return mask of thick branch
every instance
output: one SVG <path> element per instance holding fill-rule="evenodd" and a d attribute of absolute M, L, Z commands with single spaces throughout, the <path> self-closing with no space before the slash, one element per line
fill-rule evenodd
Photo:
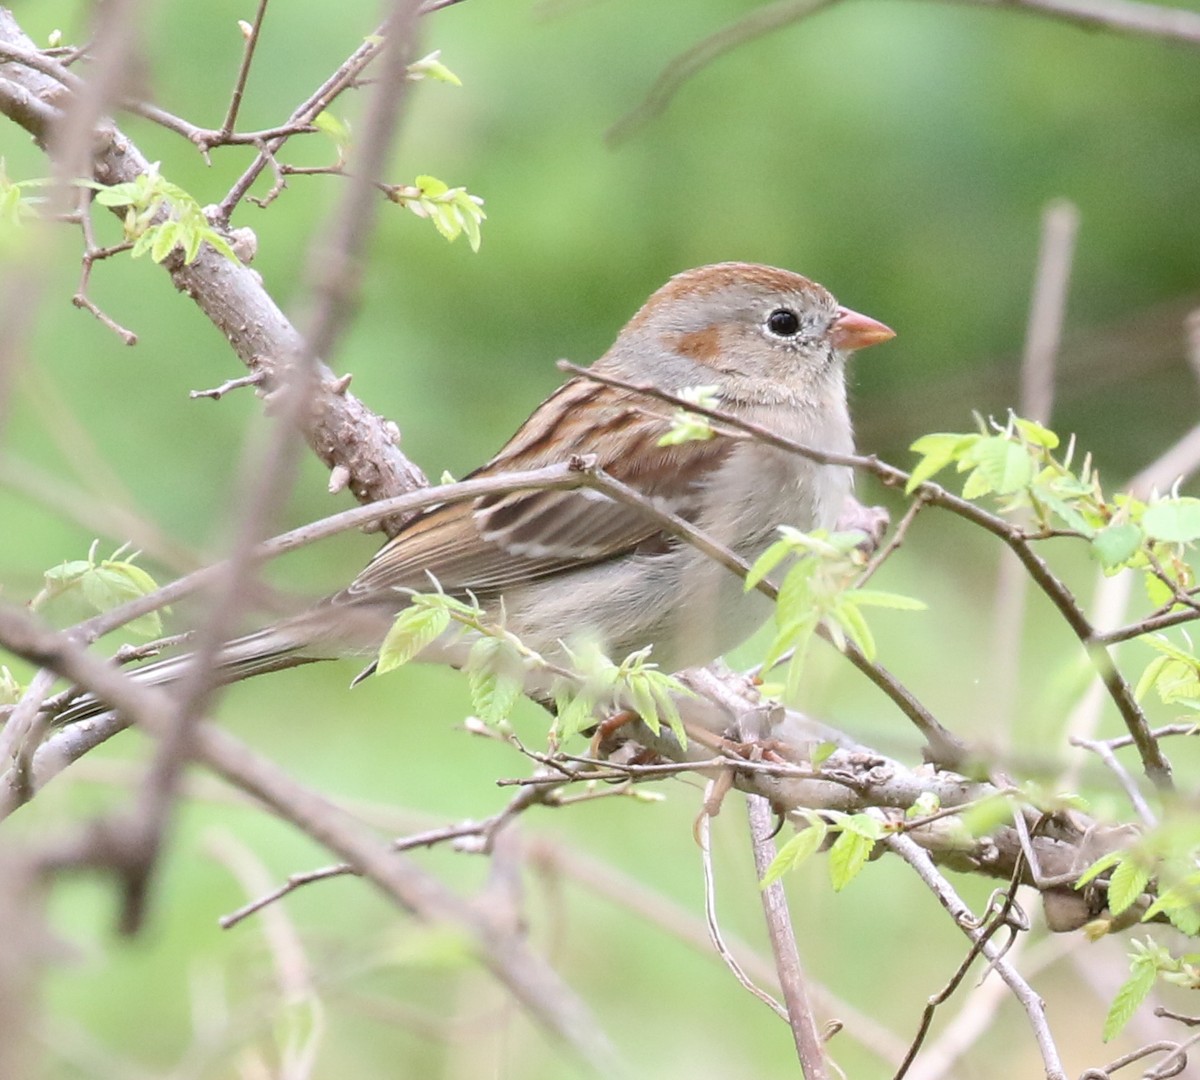
<path fill-rule="evenodd" d="M 193 262 L 185 265 L 177 252 L 163 262 L 177 289 L 192 299 L 222 334 L 250 371 L 263 370 L 266 391 L 276 388 L 284 361 L 303 352 L 303 338 L 265 290 L 257 273 L 205 246 Z M 399 433 L 395 425 L 375 415 L 346 388 L 346 381 L 322 363 L 303 430 L 310 447 L 329 468 L 343 467 L 350 477 L 349 488 L 360 502 L 372 502 L 425 485 L 423 473 L 398 450 Z M 26 64 L 11 60 L 0 64 L 0 111 L 26 130 L 45 147 L 60 116 L 59 105 L 65 92 L 60 81 Z M 92 179 L 107 185 L 128 182 L 147 172 L 150 165 L 142 153 L 111 121 L 104 120 L 95 133 Z M 0 7 L 0 44 L 35 53 L 36 49 L 7 10 Z M 389 522 L 384 530 L 393 533 L 399 522 Z"/>

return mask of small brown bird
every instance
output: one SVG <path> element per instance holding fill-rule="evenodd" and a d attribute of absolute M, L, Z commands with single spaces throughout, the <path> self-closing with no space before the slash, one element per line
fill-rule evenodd
<path fill-rule="evenodd" d="M 666 532 L 646 514 L 591 489 L 528 491 L 433 507 L 410 522 L 384 546 L 352 583 L 318 610 L 229 643 L 221 653 L 222 679 L 230 681 L 312 658 L 373 651 L 411 593 L 439 588 L 449 595 L 473 598 L 525 644 L 548 658 L 562 659 L 564 645 L 586 637 L 616 659 L 651 644 L 653 659 L 666 671 L 709 662 L 749 636 L 770 614 L 769 602 L 703 553 Z M 841 306 L 825 288 L 793 272 L 759 265 L 725 262 L 680 273 L 652 295 L 593 367 L 595 372 L 677 393 L 692 387 L 714 387 L 720 408 L 802 444 L 843 454 L 854 451 L 843 371 L 848 354 L 895 336 L 884 324 Z M 853 482 L 848 468 L 824 465 L 750 439 L 717 438 L 659 446 L 669 424 L 660 406 L 633 392 L 574 377 L 542 403 L 501 450 L 471 476 L 483 477 L 564 462 L 574 455 L 595 455 L 602 469 L 693 524 L 746 560 L 754 560 L 777 536 L 776 527 L 785 523 L 805 530 L 833 527 Z M 456 626 L 421 652 L 419 659 L 462 664 L 471 642 Z M 182 656 L 144 666 L 133 677 L 155 684 L 175 681 L 189 657 Z M 379 613 L 366 637 L 357 629 L 346 642 L 329 612 Z M 60 717 L 66 722 L 99 712 L 102 703 L 82 697 Z"/>

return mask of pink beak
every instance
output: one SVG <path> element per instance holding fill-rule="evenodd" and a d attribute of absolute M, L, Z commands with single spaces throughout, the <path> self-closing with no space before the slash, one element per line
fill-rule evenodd
<path fill-rule="evenodd" d="M 841 351 L 850 352 L 889 340 L 895 336 L 895 332 L 883 323 L 839 305 L 838 315 L 830 333 L 830 337 L 835 347 Z"/>

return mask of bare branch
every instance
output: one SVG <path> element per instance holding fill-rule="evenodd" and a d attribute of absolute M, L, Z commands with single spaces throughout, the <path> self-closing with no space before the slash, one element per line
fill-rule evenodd
<path fill-rule="evenodd" d="M 1026 1012 L 1040 1050 L 1047 1080 L 1067 1080 L 1045 1013 L 1044 1002 L 1003 956 L 999 947 L 986 940 L 986 931 L 977 925 L 970 911 L 943 876 L 939 874 L 927 854 L 907 836 L 891 835 L 882 841 L 912 867 L 950 915 L 956 924 L 973 943 L 981 942 L 980 950 L 1003 980 Z"/>
<path fill-rule="evenodd" d="M 765 799 L 750 795 L 747 799 L 747 810 L 756 871 L 768 932 L 800 1064 L 805 1080 L 824 1080 L 830 1075 L 823 1041 L 808 993 L 807 982 L 801 965 L 792 921 L 782 883 L 778 881 L 762 885 L 775 854 L 771 809 Z"/>

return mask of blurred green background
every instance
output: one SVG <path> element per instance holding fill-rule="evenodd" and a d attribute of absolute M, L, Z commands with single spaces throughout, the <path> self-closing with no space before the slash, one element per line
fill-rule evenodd
<path fill-rule="evenodd" d="M 678 269 L 731 258 L 774 263 L 816 277 L 848 305 L 892 324 L 898 339 L 854 362 L 853 399 L 860 446 L 906 466 L 908 444 L 927 431 L 969 429 L 972 409 L 1001 416 L 1014 403 L 1043 206 L 1067 197 L 1082 215 L 1053 425 L 1093 451 L 1107 484 L 1118 485 L 1196 423 L 1197 386 L 1185 359 L 1183 318 L 1200 299 L 1200 50 L 1080 29 L 1018 12 L 902 2 L 845 4 L 733 51 L 698 73 L 662 113 L 612 147 L 604 132 L 642 99 L 669 58 L 752 9 L 732 0 L 665 3 L 468 0 L 422 21 L 422 52 L 438 48 L 465 87 L 425 83 L 413 88 L 390 180 L 431 173 L 487 200 L 480 254 L 395 207 L 382 206 L 358 316 L 333 365 L 354 375 L 354 392 L 403 429 L 405 450 L 433 476 L 463 473 L 489 455 L 560 378 L 554 359 L 593 360 L 647 295 Z M 227 865 L 234 845 L 252 850 L 271 882 L 328 860 L 320 850 L 207 783 L 182 815 L 148 932 L 133 943 L 114 939 L 111 887 L 82 879 L 55 889 L 53 917 L 68 954 L 45 981 L 44 1067 L 50 1077 L 269 1076 L 287 1039 L 323 1025 L 315 1076 L 562 1078 L 577 1074 L 482 976 L 351 880 L 311 886 L 285 903 L 309 958 L 323 1013 L 281 1004 L 261 919 L 222 933 L 215 921 L 245 898 Z M 223 550 L 243 446 L 263 421 L 251 393 L 191 402 L 186 394 L 241 373 L 222 339 L 149 260 L 104 262 L 93 274 L 92 297 L 141 339 L 132 349 L 68 302 L 78 276 L 78 237 L 62 229 L 0 270 L 2 283 L 38 282 L 35 330 L 3 415 L 0 580 L 5 600 L 28 600 L 46 567 L 128 539 L 46 505 L 46 496 L 84 489 L 106 508 L 130 508 L 184 549 L 176 560 L 148 542 L 145 564 L 161 576 Z M 711 957 L 634 913 L 634 883 L 676 906 L 665 922 L 693 931 L 702 913 L 698 856 L 690 833 L 700 787 L 675 780 L 653 806 L 619 799 L 526 815 L 520 833 L 544 860 L 527 881 L 531 935 L 586 998 L 625 1055 L 654 1077 L 796 1076 L 789 1033 Z M 493 813 L 508 797 L 493 781 L 527 771 L 516 753 L 461 731 L 469 695 L 455 673 L 412 669 L 346 692 L 350 664 L 305 668 L 235 688 L 221 702 L 222 721 L 308 783 L 354 803 L 392 834 Z M 991 653 L 996 546 L 962 526 L 926 514 L 879 581 L 931 603 L 925 615 L 883 613 L 876 623 L 883 659 L 958 733 L 1018 748 L 1020 758 L 1053 768 L 1065 759 L 1059 735 L 1086 676 L 1070 637 L 1038 599 L 1030 600 L 1013 716 L 999 716 Z M 884 859 L 835 897 L 818 858 L 790 883 L 802 953 L 814 977 L 902 1040 L 963 955 L 964 942 L 910 873 Z M 145 4 L 146 83 L 155 102 L 200 124 L 219 125 L 241 52 L 236 20 L 254 17 L 250 0 Z M 280 0 L 269 10 L 240 126 L 276 125 L 375 26 L 375 4 Z M 234 221 L 258 233 L 257 269 L 286 311 L 303 317 L 314 242 L 343 186 L 334 177 L 297 177 L 267 212 L 246 205 Z M 1107 1060 L 1098 1029 L 1124 964 L 1121 941 L 1087 947 L 1036 976 L 1072 1071 Z M 119 805 L 146 746 L 131 735 L 78 766 L 5 826 L 32 839 L 99 807 Z M 816 656 L 805 706 L 871 744 L 915 760 L 917 740 L 891 706 L 834 656 Z M 714 830 L 725 929 L 765 950 L 741 807 L 732 799 Z M 250 158 L 243 150 L 218 151 L 210 168 L 176 135 L 123 117 L 146 156 L 204 203 L 218 201 Z M 996 1025 L 952 1075 L 966 1079 L 1041 1075 L 1016 1003 L 1005 1001 Z M 378 542 L 350 535 L 285 561 L 272 577 L 312 595 L 345 583 Z M 87 39 L 86 5 L 41 0 L 13 5 L 33 38 Z M 321 466 L 307 460 L 283 528 L 348 505 L 327 495 Z M 0 149 L 13 180 L 46 175 L 45 161 L 18 129 L 3 126 Z M 484 862 L 440 851 L 420 858 L 466 890 L 484 884 Z M 832 1046 L 851 1077 L 891 1074 L 845 1033 Z M 562 861 L 571 857 L 596 867 L 615 895 L 602 898 Z M 283 154 L 294 163 L 328 162 L 333 150 L 318 137 Z M 1062 572 L 1087 597 L 1094 571 L 1062 550 Z M 520 733 L 536 743 L 546 720 L 530 705 L 517 716 Z M 901 511 L 896 498 L 864 484 L 862 498 Z M 355 125 L 362 102 L 349 96 L 334 111 Z M 979 905 L 990 884 L 955 881 Z"/>

